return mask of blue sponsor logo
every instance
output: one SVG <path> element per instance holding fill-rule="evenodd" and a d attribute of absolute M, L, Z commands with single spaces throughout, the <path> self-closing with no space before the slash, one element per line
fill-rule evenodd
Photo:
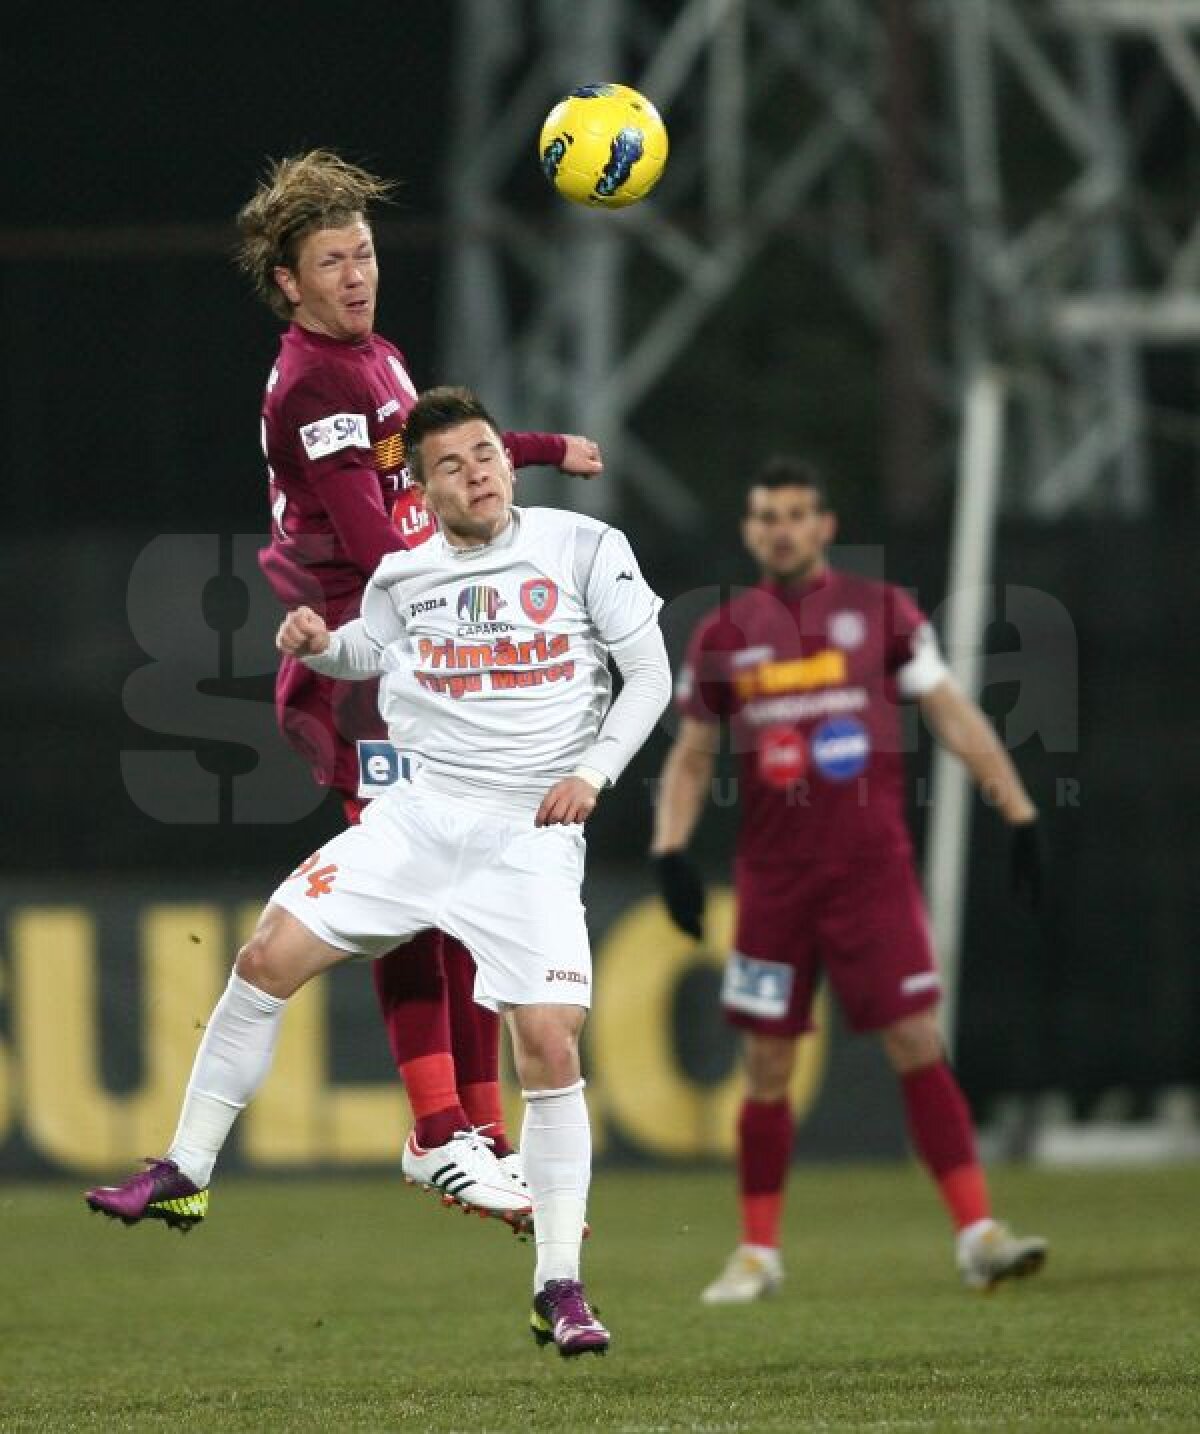
<path fill-rule="evenodd" d="M 866 767 L 870 756 L 870 740 L 865 726 L 854 717 L 837 717 L 827 720 L 815 729 L 810 738 L 810 754 L 813 765 L 818 773 L 829 781 L 840 782 L 849 780 L 861 774 Z"/>
<path fill-rule="evenodd" d="M 358 795 L 360 799 L 368 800 L 381 794 L 401 780 L 411 780 L 414 768 L 411 757 L 399 751 L 387 740 L 358 740 L 357 745 L 359 772 Z"/>

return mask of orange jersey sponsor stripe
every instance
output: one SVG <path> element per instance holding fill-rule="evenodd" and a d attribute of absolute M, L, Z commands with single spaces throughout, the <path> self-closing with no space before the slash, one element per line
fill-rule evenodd
<path fill-rule="evenodd" d="M 377 467 L 382 472 L 398 469 L 404 465 L 406 454 L 403 435 L 398 433 L 377 441 L 371 446 Z"/>
<path fill-rule="evenodd" d="M 750 671 L 737 675 L 734 680 L 736 693 L 744 699 L 762 695 L 771 695 L 821 687 L 843 685 L 847 680 L 847 664 L 845 654 L 837 649 L 826 649 L 810 657 L 781 662 L 764 663 Z"/>

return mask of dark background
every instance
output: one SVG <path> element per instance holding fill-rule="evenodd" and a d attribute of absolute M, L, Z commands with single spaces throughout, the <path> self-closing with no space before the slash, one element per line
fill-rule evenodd
<path fill-rule="evenodd" d="M 136 641 L 129 580 L 140 556 L 166 535 L 181 535 L 179 579 L 160 586 L 158 620 L 181 637 L 175 680 L 208 713 L 233 700 L 269 703 L 273 607 L 236 540 L 265 529 L 265 479 L 257 442 L 258 406 L 278 327 L 231 266 L 232 215 L 252 190 L 266 158 L 325 144 L 404 182 L 397 202 L 377 228 L 383 277 L 378 327 L 405 350 L 419 384 L 441 380 L 436 338 L 444 238 L 442 165 L 452 109 L 452 6 L 365 4 L 350 14 L 304 3 L 285 6 L 8 6 L 0 68 L 6 132 L 0 262 L 4 381 L 0 394 L 0 590 L 13 629 L 2 658 L 8 806 L 3 865 L 13 882 L 117 875 L 268 881 L 338 823 L 331 803 L 291 820 L 283 794 L 308 780 L 274 748 L 233 738 L 220 721 L 153 720 L 154 702 L 130 701 L 130 675 L 163 657 Z M 1063 1090 L 1082 1114 L 1116 1089 L 1146 1113 L 1165 1086 L 1200 1083 L 1200 958 L 1197 954 L 1198 671 L 1195 635 L 1197 523 L 1194 471 L 1177 447 L 1162 457 L 1158 511 L 1135 523 L 1097 516 L 1044 525 L 1009 517 L 1000 528 L 996 582 L 1048 592 L 1069 612 L 1077 639 L 1079 751 L 1048 751 L 1034 738 L 1014 752 L 1045 815 L 1054 862 L 1048 909 L 1035 921 L 1008 899 L 1002 825 L 976 804 L 960 1039 L 963 1080 L 979 1106 L 1011 1093 Z M 745 475 L 772 448 L 809 452 L 828 469 L 848 544 L 882 546 L 887 578 L 913 588 L 929 611 L 943 598 L 951 487 L 903 526 L 887 519 L 879 479 L 883 438 L 879 342 L 785 235 L 770 247 L 643 415 L 664 455 L 704 499 L 705 530 L 681 536 L 631 503 L 621 517 L 662 594 L 753 578 L 732 537 Z M 668 740 L 660 733 L 593 822 L 593 859 L 644 887 L 650 791 Z M 197 752 L 216 806 L 212 819 L 168 822 L 131 800 L 123 753 Z M 1000 621 L 988 633 L 994 656 L 1021 652 L 1027 681 L 1061 682 L 1060 653 Z M 696 845 L 715 876 L 725 871 L 734 817 L 714 809 Z M 1159 361 L 1153 381 L 1191 403 L 1191 360 Z M 265 761 L 272 766 L 271 793 L 239 814 L 239 787 Z M 999 676 L 983 697 L 1001 727 L 1019 692 Z M 557 199 L 531 190 L 530 223 L 551 224 Z M 924 829 L 917 785 L 929 758 L 924 744 L 913 765 L 915 830 Z"/>

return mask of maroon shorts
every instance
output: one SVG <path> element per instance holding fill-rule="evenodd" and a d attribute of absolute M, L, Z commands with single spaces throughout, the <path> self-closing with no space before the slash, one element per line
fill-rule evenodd
<path fill-rule="evenodd" d="M 722 990 L 722 1004 L 730 1024 L 765 1035 L 794 1036 L 812 1028 L 811 1011 L 820 974 L 826 973 L 852 1030 L 875 1031 L 936 1004 L 940 994 L 924 903 L 909 852 L 884 850 L 853 863 L 800 866 L 736 864 L 737 922 L 735 940 Z"/>
<path fill-rule="evenodd" d="M 320 675 L 295 658 L 282 657 L 275 689 L 277 722 L 288 744 L 309 763 L 316 784 L 334 788 L 344 796 L 355 797 L 359 789 L 359 763 L 357 743 L 360 739 L 386 739 L 387 731 L 378 710 L 378 681 L 337 681 Z"/>

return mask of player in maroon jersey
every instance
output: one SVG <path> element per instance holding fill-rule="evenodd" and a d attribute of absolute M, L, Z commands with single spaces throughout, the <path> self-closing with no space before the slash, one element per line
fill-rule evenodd
<path fill-rule="evenodd" d="M 1038 1269 L 1047 1255 L 1045 1239 L 1017 1236 L 993 1219 L 967 1104 L 945 1057 L 936 1020 L 939 986 L 904 810 L 902 743 L 897 699 L 915 699 L 936 738 L 960 758 L 1013 831 L 1013 884 L 1036 900 L 1040 887 L 1037 811 L 984 713 L 952 681 L 926 618 L 901 589 L 836 571 L 825 560 L 836 526 L 816 472 L 798 459 L 772 459 L 750 485 L 742 537 L 761 570 L 761 583 L 723 604 L 695 630 L 676 690 L 681 726 L 663 770 L 652 849 L 664 898 L 676 926 L 701 936 L 705 887 L 685 850 L 707 800 L 723 722 L 728 724 L 737 758 L 741 817 L 735 860 L 737 928 L 721 996 L 727 1020 L 742 1031 L 747 1090 L 737 1129 L 742 1240 L 722 1273 L 703 1293 L 706 1304 L 741 1303 L 774 1292 L 782 1281 L 779 1228 L 794 1134 L 788 1096 L 798 1036 L 810 1028 L 816 980 L 825 972 L 854 1031 L 877 1032 L 900 1084 L 912 1144 L 936 1183 L 957 1229 L 957 1261 L 964 1282 L 978 1289 Z"/>
<path fill-rule="evenodd" d="M 378 269 L 368 212 L 392 186 L 325 149 L 277 162 L 239 216 L 241 266 L 273 313 L 288 324 L 267 384 L 262 411 L 262 439 L 270 479 L 271 541 L 259 556 L 263 572 L 284 607 L 312 606 L 332 628 L 356 618 L 363 587 L 385 553 L 421 544 L 432 532 L 431 519 L 407 475 L 401 426 L 418 396 L 402 353 L 374 330 Z M 406 1176 L 518 1225 L 529 1208 L 518 1160 L 505 1135 L 498 1079 L 498 1017 L 473 1002 L 474 967 L 465 948 L 436 931 L 371 965 L 394 1059 L 407 1091 L 416 1121 L 401 1157 Z M 365 801 L 405 774 L 408 758 L 391 750 L 376 702 L 377 682 L 335 682 L 284 656 L 275 689 L 278 721 L 289 744 L 309 762 L 317 782 L 340 793 L 349 821 L 357 822 Z M 503 435 L 515 465 L 550 464 L 584 477 L 603 468 L 596 443 L 576 435 L 510 433 Z"/>

